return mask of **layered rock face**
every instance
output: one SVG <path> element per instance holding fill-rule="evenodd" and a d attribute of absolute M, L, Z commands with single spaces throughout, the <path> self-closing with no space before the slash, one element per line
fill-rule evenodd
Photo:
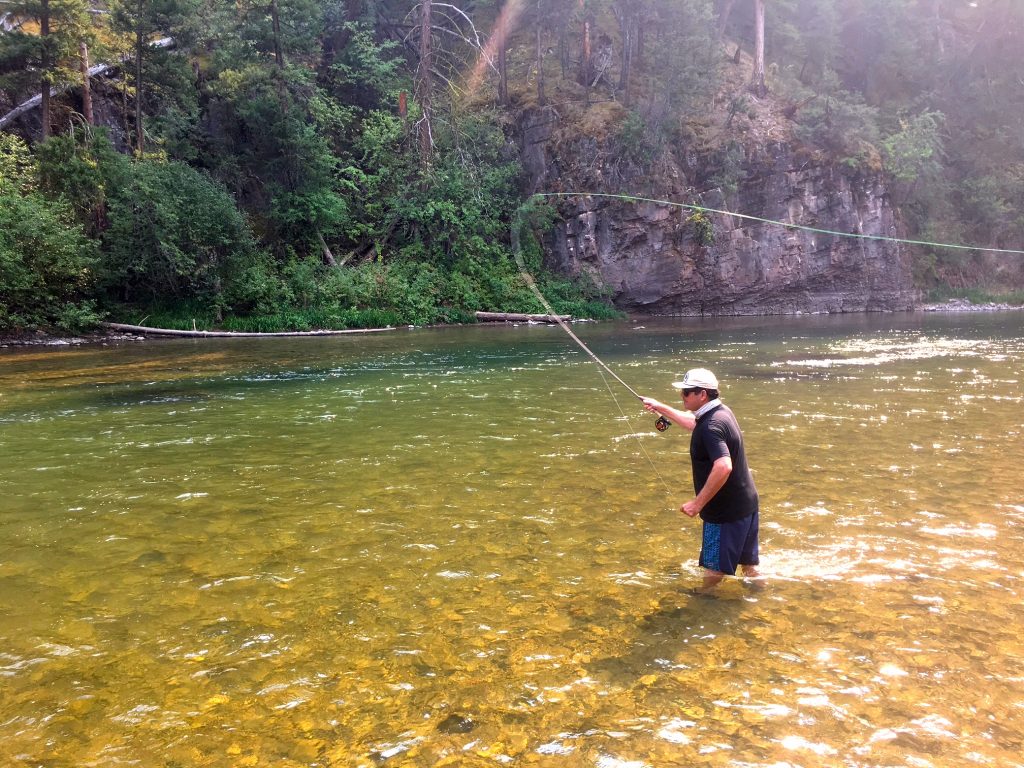
<path fill-rule="evenodd" d="M 700 178 L 699 160 L 663 168 L 667 184 L 655 179 L 640 182 L 668 190 L 664 198 L 811 228 L 865 236 L 849 237 L 783 226 L 719 213 L 707 213 L 713 231 L 701 231 L 690 218 L 694 210 L 651 202 L 626 202 L 597 196 L 560 198 L 561 220 L 548 241 L 549 266 L 565 274 L 587 273 L 610 290 L 615 305 L 628 313 L 666 315 L 744 315 L 911 310 L 920 298 L 912 283 L 909 253 L 899 244 L 870 237 L 899 237 L 899 221 L 880 176 L 848 175 L 831 166 L 810 165 L 786 143 L 749 147 L 736 193 L 725 199 L 717 190 L 697 198 L 669 191 L 688 188 L 687 179 Z M 571 159 L 544 157 L 544 130 L 525 131 L 524 165 L 537 187 L 574 191 L 558 168 L 571 166 Z"/>

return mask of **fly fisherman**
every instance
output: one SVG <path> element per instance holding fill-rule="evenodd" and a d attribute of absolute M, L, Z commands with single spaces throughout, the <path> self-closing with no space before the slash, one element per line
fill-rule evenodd
<path fill-rule="evenodd" d="M 684 410 L 679 410 L 651 398 L 641 398 L 645 408 L 691 431 L 690 450 L 695 497 L 681 506 L 681 511 L 691 517 L 700 516 L 703 522 L 702 544 L 699 563 L 705 570 L 703 589 L 711 589 L 727 574 L 734 575 L 739 565 L 745 577 L 757 577 L 759 510 L 758 494 L 746 460 L 742 435 L 734 414 L 719 398 L 719 382 L 711 371 L 699 368 L 687 371 L 682 381 L 672 383 L 681 393 Z"/>

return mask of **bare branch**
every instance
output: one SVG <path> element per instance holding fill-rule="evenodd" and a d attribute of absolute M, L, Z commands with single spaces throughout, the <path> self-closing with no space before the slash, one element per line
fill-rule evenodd
<path fill-rule="evenodd" d="M 444 34 L 456 39 L 477 50 L 492 70 L 497 71 L 493 58 L 487 55 L 486 46 L 481 35 L 470 18 L 460 9 L 453 5 L 445 3 L 431 3 L 432 13 L 450 22 L 449 26 L 431 24 L 432 33 Z M 472 38 L 463 32 L 459 21 L 452 15 L 444 11 L 438 12 L 438 8 L 447 8 L 453 10 L 467 22 L 472 32 Z M 409 26 L 408 31 L 403 41 L 410 40 L 420 32 L 420 26 L 414 24 Z M 409 19 L 418 4 L 405 17 Z"/>
<path fill-rule="evenodd" d="M 460 9 L 453 5 L 442 3 L 437 3 L 434 7 L 444 7 L 452 9 L 464 17 L 473 31 L 476 38 L 476 47 L 483 47 L 483 44 L 480 40 L 480 36 L 476 29 L 476 28 L 471 19 Z"/>

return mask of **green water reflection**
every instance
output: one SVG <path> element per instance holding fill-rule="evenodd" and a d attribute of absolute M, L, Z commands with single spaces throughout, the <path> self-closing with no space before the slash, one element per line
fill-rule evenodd
<path fill-rule="evenodd" d="M 1020 765 L 1024 742 L 1024 646 L 1022 622 L 1024 351 L 1021 314 L 665 321 L 579 326 L 578 333 L 635 389 L 665 399 L 677 374 L 697 364 L 714 367 L 742 424 L 763 502 L 763 589 L 733 579 L 712 599 L 692 596 L 699 526 L 675 512 L 690 487 L 685 431 L 654 432 L 651 416 L 573 347 L 558 328 L 535 327 L 397 331 L 387 335 L 255 342 L 170 341 L 106 348 L 0 351 L 0 764 L 18 766 L 492 766 L 881 766 Z"/>

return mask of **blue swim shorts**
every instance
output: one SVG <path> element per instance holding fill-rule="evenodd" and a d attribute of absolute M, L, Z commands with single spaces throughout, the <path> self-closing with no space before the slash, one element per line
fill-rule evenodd
<path fill-rule="evenodd" d="M 759 514 L 755 513 L 738 521 L 719 524 L 704 522 L 702 544 L 699 563 L 703 568 L 727 574 L 735 574 L 739 565 L 759 565 L 758 542 Z"/>

